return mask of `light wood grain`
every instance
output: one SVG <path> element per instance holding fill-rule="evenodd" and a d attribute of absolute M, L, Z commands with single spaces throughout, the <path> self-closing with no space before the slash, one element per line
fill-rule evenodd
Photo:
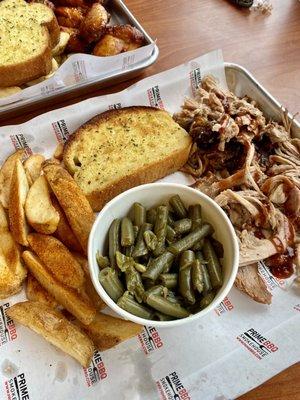
<path fill-rule="evenodd" d="M 300 91 L 300 2 L 293 0 L 272 0 L 274 8 L 271 16 L 264 16 L 245 10 L 238 9 L 226 0 L 125 0 L 127 5 L 153 38 L 157 38 L 160 54 L 158 61 L 138 78 L 108 89 L 95 91 L 72 100 L 68 100 L 60 103 L 59 107 L 64 106 L 86 98 L 119 91 L 140 79 L 154 74 L 177 65 L 214 49 L 222 48 L 225 61 L 234 62 L 244 66 L 285 106 L 293 113 L 300 111 L 299 95 Z M 258 388 L 241 397 L 240 400 L 300 400 L 300 363 L 278 375 Z M 15 124 L 25 121 L 41 113 L 58 107 L 56 103 L 37 111 L 33 110 L 25 115 L 0 121 L 0 125 Z"/>

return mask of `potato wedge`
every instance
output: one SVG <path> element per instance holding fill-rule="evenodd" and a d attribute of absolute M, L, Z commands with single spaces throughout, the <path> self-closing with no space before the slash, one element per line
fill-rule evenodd
<path fill-rule="evenodd" d="M 97 310 L 97 311 L 101 311 L 102 309 L 106 308 L 106 304 L 101 298 L 95 289 L 90 276 L 88 265 L 88 260 L 84 257 L 81 255 L 77 253 L 72 253 L 73 255 L 81 266 L 84 272 L 85 276 L 85 282 L 84 287 L 83 289 L 85 294 L 90 300 Z"/>
<path fill-rule="evenodd" d="M 54 232 L 54 236 L 56 237 L 71 250 L 78 252 L 82 252 L 83 250 L 80 244 L 74 234 L 69 224 L 64 212 L 60 206 L 55 196 L 53 195 L 52 194 L 51 199 L 52 203 L 56 210 L 59 214 L 59 222 L 56 231 Z"/>
<path fill-rule="evenodd" d="M 11 270 L 8 265 L 1 249 L 0 250 L 0 299 L 4 299 L 13 295 L 21 291 L 22 287 L 22 283 L 26 276 L 26 271 L 24 268 L 17 273 L 19 274 L 14 274 Z M 23 272 L 23 277 L 22 275 Z"/>
<path fill-rule="evenodd" d="M 24 261 L 29 270 L 38 281 L 54 298 L 60 304 L 79 320 L 84 324 L 90 324 L 93 320 L 97 311 L 92 304 L 82 298 L 78 292 L 70 288 L 64 286 L 54 278 L 43 263 L 39 259 L 39 258 L 29 251 L 24 251 L 22 255 Z"/>
<path fill-rule="evenodd" d="M 19 247 L 13 238 L 9 231 L 1 231 L 0 234 L 0 299 L 6 298 L 10 296 L 19 292 L 22 288 L 22 284 L 26 277 L 26 271 L 21 260 Z"/>
<path fill-rule="evenodd" d="M 35 301 L 46 304 L 47 305 L 52 308 L 57 308 L 58 304 L 51 294 L 46 291 L 34 277 L 30 274 L 28 274 L 27 278 L 26 291 L 26 295 L 28 300 Z"/>
<path fill-rule="evenodd" d="M 53 158 L 57 159 L 61 161 L 62 161 L 63 157 L 63 153 L 64 145 L 63 143 L 59 143 L 57 146 L 53 155 Z"/>
<path fill-rule="evenodd" d="M 9 219 L 10 229 L 15 240 L 20 244 L 27 246 L 28 244 L 27 240 L 27 236 L 29 229 L 26 221 L 24 207 L 29 187 L 24 168 L 20 160 L 18 158 L 15 162 L 15 167 L 12 175 L 11 182 L 9 201 Z"/>
<path fill-rule="evenodd" d="M 44 175 L 40 175 L 34 182 L 30 188 L 26 199 L 25 206 L 25 212 L 28 222 L 37 232 L 45 234 L 52 234 L 57 228 L 59 221 L 59 214 L 52 204 L 50 197 L 49 188 L 48 183 Z"/>
<path fill-rule="evenodd" d="M 91 324 L 87 325 L 83 325 L 77 322 L 79 325 L 88 335 L 93 341 L 97 350 L 103 351 L 115 346 L 120 343 L 126 340 L 139 334 L 143 328 L 143 326 L 124 320 L 100 313 L 97 313 L 95 318 Z"/>
<path fill-rule="evenodd" d="M 45 158 L 43 155 L 39 154 L 32 154 L 23 163 L 25 171 L 28 181 L 30 187 L 41 174 L 42 166 L 43 161 L 44 162 Z"/>
<path fill-rule="evenodd" d="M 43 170 L 50 185 L 62 208 L 75 235 L 82 247 L 85 253 L 87 252 L 87 247 L 89 234 L 95 219 L 93 211 L 87 199 L 82 191 L 68 172 L 63 167 L 51 164 L 44 167 Z"/>
<path fill-rule="evenodd" d="M 52 236 L 34 233 L 28 235 L 28 241 L 31 248 L 37 255 L 56 279 L 63 284 L 74 289 L 79 289 L 83 287 L 84 283 L 84 273 L 80 265 L 67 248 L 59 240 Z"/>
<path fill-rule="evenodd" d="M 7 158 L 0 170 L 0 201 L 2 204 L 4 208 L 8 208 L 9 202 L 10 191 L 11 181 L 13 173 L 15 166 L 16 160 L 21 160 L 25 153 L 25 149 L 20 149 Z"/>
<path fill-rule="evenodd" d="M 9 229 L 9 225 L 8 220 L 5 209 L 4 208 L 0 202 L 0 231 L 7 231 Z"/>
<path fill-rule="evenodd" d="M 92 342 L 87 335 L 82 332 L 79 328 L 67 320 L 61 313 L 42 303 L 29 301 L 15 304 L 7 310 L 7 314 L 15 321 L 31 329 L 42 336 L 49 342 L 74 358 L 84 367 L 88 367 L 91 362 L 94 350 L 94 347 Z"/>

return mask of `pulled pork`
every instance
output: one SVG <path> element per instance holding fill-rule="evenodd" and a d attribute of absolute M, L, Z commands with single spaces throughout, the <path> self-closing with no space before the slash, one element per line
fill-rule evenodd
<path fill-rule="evenodd" d="M 290 137 L 291 122 L 284 113 L 283 124 L 267 120 L 254 101 L 247 97 L 239 98 L 229 91 L 220 87 L 212 76 L 207 76 L 203 80 L 193 99 L 186 99 L 180 112 L 174 115 L 174 119 L 187 130 L 193 139 L 193 144 L 189 159 L 183 170 L 193 175 L 196 180 L 195 187 L 212 197 L 225 210 L 234 226 L 240 245 L 240 269 L 235 285 L 257 301 L 269 304 L 272 298 L 258 273 L 257 262 L 264 260 L 269 267 L 279 253 L 282 261 L 293 257 L 292 264 L 297 276 L 296 281 L 300 282 L 299 244 L 300 240 L 300 139 Z"/>

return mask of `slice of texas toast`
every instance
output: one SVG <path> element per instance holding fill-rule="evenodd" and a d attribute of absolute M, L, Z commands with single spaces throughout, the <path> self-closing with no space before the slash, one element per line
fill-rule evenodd
<path fill-rule="evenodd" d="M 66 167 L 87 197 L 94 211 L 99 211 L 110 199 L 130 188 L 142 184 L 152 182 L 169 174 L 181 168 L 187 160 L 191 143 L 191 139 L 186 131 L 179 126 L 166 111 L 150 107 L 137 106 L 124 108 L 119 110 L 110 110 L 99 115 L 87 122 L 72 135 L 67 142 L 64 149 L 64 162 Z"/>
<path fill-rule="evenodd" d="M 28 3 L 24 0 L 1 0 L 0 6 L 0 87 L 18 86 L 35 79 L 46 75 L 51 71 L 52 65 L 52 50 L 59 41 L 60 30 L 55 16 L 52 10 L 44 4 L 34 3 Z"/>

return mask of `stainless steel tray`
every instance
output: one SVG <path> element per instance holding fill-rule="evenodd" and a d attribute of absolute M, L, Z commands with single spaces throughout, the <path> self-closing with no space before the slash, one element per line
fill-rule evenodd
<path fill-rule="evenodd" d="M 44 103 L 50 104 L 59 99 L 63 99 L 65 100 L 87 92 L 96 88 L 99 89 L 128 80 L 138 75 L 146 68 L 153 64 L 157 59 L 159 54 L 159 50 L 156 44 L 152 53 L 147 59 L 133 65 L 131 70 L 123 71 L 114 71 L 104 76 L 102 75 L 98 77 L 89 79 L 85 81 L 61 89 L 47 95 L 42 95 L 0 107 L 0 119 L 18 115 L 34 108 L 38 108 L 46 104 Z M 125 5 L 122 0 L 111 0 L 107 2 L 106 8 L 111 15 L 112 24 L 129 24 L 140 30 L 144 35 L 146 40 L 146 44 L 154 43 L 154 41 Z"/>
<path fill-rule="evenodd" d="M 282 119 L 282 105 L 252 76 L 250 72 L 241 66 L 233 63 L 225 63 L 225 73 L 228 86 L 231 91 L 240 97 L 247 95 L 258 103 L 259 107 L 267 117 L 271 118 L 280 122 Z M 288 116 L 292 123 L 291 130 L 292 136 L 300 138 L 300 123 L 292 118 L 292 116 L 289 112 Z"/>

